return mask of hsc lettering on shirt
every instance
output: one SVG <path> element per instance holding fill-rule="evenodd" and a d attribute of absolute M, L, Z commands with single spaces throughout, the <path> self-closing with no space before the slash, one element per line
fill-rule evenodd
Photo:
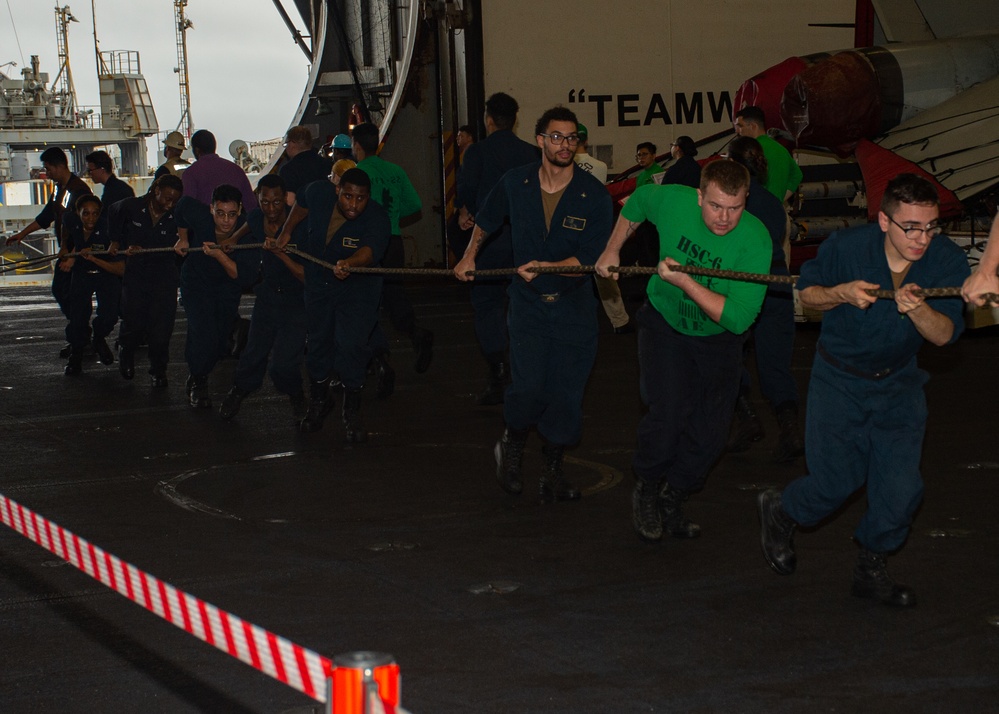
<path fill-rule="evenodd" d="M 721 268 L 721 257 L 716 257 L 712 258 L 711 253 L 698 245 L 685 236 L 681 236 L 680 240 L 676 247 L 679 251 L 693 259 L 688 264 L 717 269 Z"/>

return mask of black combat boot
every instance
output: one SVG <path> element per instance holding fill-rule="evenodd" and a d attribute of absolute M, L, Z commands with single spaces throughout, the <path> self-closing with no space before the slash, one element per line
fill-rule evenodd
<path fill-rule="evenodd" d="M 220 417 L 225 420 L 231 420 L 238 412 L 242 402 L 248 394 L 236 386 L 233 386 L 228 392 L 220 406 L 219 413 Z"/>
<path fill-rule="evenodd" d="M 669 483 L 665 483 L 659 492 L 659 506 L 663 531 L 675 538 L 690 539 L 700 537 L 700 526 L 684 517 L 684 504 L 688 497 L 689 493 L 670 487 Z"/>
<path fill-rule="evenodd" d="M 735 417 L 729 439 L 725 450 L 729 452 L 740 452 L 748 450 L 751 444 L 762 440 L 766 434 L 762 423 L 755 411 L 748 395 L 740 395 L 736 403 Z"/>
<path fill-rule="evenodd" d="M 311 382 L 309 404 L 306 415 L 299 424 L 300 431 L 304 433 L 311 433 L 321 429 L 324 419 L 334 406 L 334 402 L 330 388 L 331 379 L 327 378 L 326 380 Z"/>
<path fill-rule="evenodd" d="M 150 382 L 152 388 L 159 389 L 165 389 L 168 385 L 168 379 L 164 369 L 157 369 L 150 374 Z"/>
<path fill-rule="evenodd" d="M 797 405 L 793 402 L 785 402 L 777 407 L 775 411 L 780 428 L 778 443 L 773 456 L 775 462 L 779 463 L 791 461 L 805 453 L 805 446 L 803 437 L 799 426 Z"/>
<path fill-rule="evenodd" d="M 189 379 L 190 390 L 189 399 L 189 403 L 192 408 L 211 408 L 212 402 L 208 388 L 208 380 L 207 376 L 192 376 Z"/>
<path fill-rule="evenodd" d="M 105 338 L 103 337 L 94 337 L 93 342 L 94 349 L 101 363 L 105 365 L 110 365 L 114 363 L 114 356 Z"/>
<path fill-rule="evenodd" d="M 884 604 L 895 607 L 913 607 L 916 603 L 915 593 L 908 587 L 895 583 L 887 571 L 886 564 L 886 555 L 861 548 L 853 574 L 853 581 L 851 591 L 852 595 L 863 598 L 877 599 Z"/>
<path fill-rule="evenodd" d="M 637 478 L 635 487 L 632 494 L 633 522 L 636 531 L 641 538 L 648 542 L 656 542 L 661 540 L 663 534 L 662 515 L 660 511 L 659 485 Z"/>
<path fill-rule="evenodd" d="M 367 441 L 368 433 L 364 427 L 361 417 L 361 390 L 352 390 L 344 387 L 343 392 L 342 418 L 345 429 L 346 440 L 350 443 L 362 443 Z"/>
<path fill-rule="evenodd" d="M 565 479 L 562 469 L 565 446 L 547 443 L 543 446 L 544 464 L 540 483 L 540 498 L 543 503 L 548 503 L 564 501 L 575 501 L 580 499 L 582 493 Z"/>
<path fill-rule="evenodd" d="M 119 345 L 118 352 L 118 357 L 119 371 L 122 377 L 127 380 L 133 379 L 134 375 L 134 353 L 132 349 L 123 345 Z"/>
<path fill-rule="evenodd" d="M 376 395 L 378 399 L 386 399 L 394 393 L 395 377 L 395 372 L 388 360 L 388 352 L 382 352 L 372 356 L 371 365 L 377 379 Z"/>
<path fill-rule="evenodd" d="M 487 360 L 489 364 L 490 374 L 486 389 L 477 397 L 477 404 L 481 406 L 490 406 L 503 403 L 505 389 L 509 379 L 509 366 L 503 352 L 489 354 Z"/>
<path fill-rule="evenodd" d="M 793 535 L 796 524 L 783 510 L 781 504 L 781 491 L 769 489 L 760 493 L 757 498 L 758 510 L 761 526 L 761 544 L 767 562 L 776 573 L 783 575 L 789 575 L 794 573 L 796 566 L 796 556 L 793 543 Z"/>
<path fill-rule="evenodd" d="M 529 433 L 527 429 L 520 431 L 506 428 L 501 438 L 495 445 L 494 452 L 496 463 L 496 477 L 502 489 L 511 495 L 518 495 L 522 492 L 523 486 L 521 475 L 523 453 Z"/>
<path fill-rule="evenodd" d="M 66 375 L 78 375 L 82 370 L 83 348 L 75 345 L 68 356 L 68 361 L 65 367 L 64 371 Z"/>

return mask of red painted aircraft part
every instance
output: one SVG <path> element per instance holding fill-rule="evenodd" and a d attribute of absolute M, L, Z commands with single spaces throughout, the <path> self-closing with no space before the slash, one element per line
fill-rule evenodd
<path fill-rule="evenodd" d="M 818 59 L 827 56 L 823 54 L 804 57 L 791 57 L 743 82 L 736 92 L 733 105 L 736 112 L 747 106 L 758 106 L 765 112 L 768 127 L 780 127 L 780 115 L 781 101 L 785 88 L 792 78 L 804 70 Z"/>
<path fill-rule="evenodd" d="M 861 140 L 856 146 L 856 158 L 861 170 L 866 188 L 868 204 L 868 218 L 872 221 L 876 220 L 883 194 L 888 182 L 900 173 L 913 173 L 928 179 L 936 187 L 940 201 L 940 217 L 945 218 L 957 216 L 963 213 L 963 206 L 954 193 L 941 184 L 930 174 L 914 163 L 868 140 Z"/>
<path fill-rule="evenodd" d="M 863 137 L 874 136 L 882 130 L 882 110 L 881 93 L 877 75 L 865 55 L 857 52 L 842 52 L 806 69 L 791 80 L 785 90 L 781 106 L 782 121 L 800 145 L 838 147 Z"/>

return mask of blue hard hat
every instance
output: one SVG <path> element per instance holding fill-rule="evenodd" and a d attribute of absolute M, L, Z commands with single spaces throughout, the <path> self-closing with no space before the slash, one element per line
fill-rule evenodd
<path fill-rule="evenodd" d="M 332 148 L 337 149 L 352 149 L 352 142 L 350 137 L 345 134 L 339 134 L 334 137 L 332 144 Z"/>

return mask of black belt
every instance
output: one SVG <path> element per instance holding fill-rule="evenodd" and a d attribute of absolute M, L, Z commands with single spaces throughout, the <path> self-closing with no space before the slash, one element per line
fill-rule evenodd
<path fill-rule="evenodd" d="M 879 381 L 899 371 L 908 364 L 908 360 L 902 364 L 872 372 L 861 370 L 842 362 L 830 354 L 820 342 L 817 346 L 817 352 L 826 362 L 835 368 L 854 376 L 873 381 Z"/>

